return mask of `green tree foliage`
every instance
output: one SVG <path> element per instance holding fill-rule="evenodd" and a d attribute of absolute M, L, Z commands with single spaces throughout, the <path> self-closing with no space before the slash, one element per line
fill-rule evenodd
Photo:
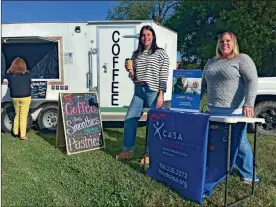
<path fill-rule="evenodd" d="M 181 56 L 183 63 L 182 67 L 192 67 L 191 64 L 195 64 L 194 68 L 200 67 L 202 68 L 207 60 L 215 55 L 216 41 L 219 33 L 222 29 L 222 25 L 216 23 L 219 17 L 220 12 L 222 11 L 231 9 L 232 5 L 229 3 L 224 2 L 223 4 L 214 1 L 210 2 L 201 2 L 183 1 L 175 10 L 175 14 L 164 24 L 174 30 L 178 33 L 178 50 Z"/>
<path fill-rule="evenodd" d="M 220 17 L 220 21 L 226 23 L 226 29 L 232 31 L 237 35 L 240 48 L 241 52 L 249 54 L 255 62 L 257 66 L 258 71 L 261 73 L 273 74 L 276 75 L 276 17 L 275 13 L 276 9 L 276 1 L 256 1 L 239 1 L 235 3 L 231 11 L 225 11 L 221 12 Z"/>
<path fill-rule="evenodd" d="M 107 19 L 116 20 L 154 20 L 174 30 L 178 33 L 178 49 L 183 63 L 181 67 L 198 68 L 203 68 L 207 60 L 215 55 L 215 49 L 218 35 L 225 31 L 233 31 L 237 36 L 241 52 L 246 53 L 251 56 L 255 63 L 259 72 L 263 73 L 276 75 L 276 1 L 243 0 L 229 1 L 167 1 L 128 1 L 124 0 L 112 8 L 108 13 Z"/>
<path fill-rule="evenodd" d="M 175 12 L 165 24 L 167 26 L 178 32 L 178 51 L 180 52 L 183 62 L 183 67 L 191 64 L 195 64 L 202 68 L 207 60 L 215 55 L 215 48 L 218 35 L 224 31 L 233 31 L 237 36 L 241 52 L 246 53 L 252 57 L 256 64 L 259 72 L 264 73 L 276 74 L 276 17 L 275 13 L 276 9 L 276 1 L 256 1 L 247 1 L 211 2 L 183 2 L 176 8 Z"/>
<path fill-rule="evenodd" d="M 163 1 L 132 1 L 124 0 L 119 3 L 119 4 L 114 6 L 111 10 L 108 11 L 107 19 L 112 20 L 153 20 L 162 24 L 163 22 L 169 15 L 173 10 L 174 8 L 179 2 L 175 1 L 167 1 L 169 0 Z"/>

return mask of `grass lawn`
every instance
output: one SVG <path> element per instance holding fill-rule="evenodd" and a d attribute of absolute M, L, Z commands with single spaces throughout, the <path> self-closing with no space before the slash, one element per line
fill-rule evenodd
<path fill-rule="evenodd" d="M 33 131 L 29 132 L 29 141 L 21 141 L 7 134 L 2 134 L 2 206 L 102 206 L 106 207 L 125 206 L 159 206 L 201 206 L 194 202 L 186 200 L 175 192 L 164 185 L 154 180 L 142 173 L 142 168 L 139 164 L 139 158 L 143 155 L 145 127 L 139 127 L 137 135 L 136 155 L 133 159 L 126 161 L 118 161 L 113 158 L 120 150 L 122 142 L 122 128 L 104 128 L 106 148 L 102 150 L 91 151 L 69 156 L 64 153 L 64 150 L 55 148 L 55 134 L 44 134 Z M 269 137 L 259 136 L 258 149 L 258 173 L 261 177 L 261 181 L 256 187 L 255 196 L 245 200 L 241 205 L 250 207 L 254 206 L 276 206 L 276 137 Z M 230 177 L 230 202 L 237 198 L 250 193 L 250 187 L 239 182 L 238 177 L 234 175 Z M 205 200 L 204 206 L 215 206 L 223 204 L 224 186 L 225 185 L 221 184 L 216 188 L 213 196 Z M 249 135 L 249 139 L 252 144 L 252 135 Z"/>

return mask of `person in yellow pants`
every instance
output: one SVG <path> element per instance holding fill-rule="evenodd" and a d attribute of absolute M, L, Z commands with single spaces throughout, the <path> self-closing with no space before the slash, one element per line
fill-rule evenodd
<path fill-rule="evenodd" d="M 15 110 L 15 114 L 13 130 L 14 135 L 17 136 L 19 135 L 19 127 L 20 129 L 20 133 L 21 139 L 26 139 L 27 118 L 28 116 L 29 108 L 31 100 L 31 97 L 26 97 L 24 98 L 12 98 L 12 100 Z"/>
<path fill-rule="evenodd" d="M 8 86 L 10 90 L 10 94 L 15 110 L 15 115 L 13 129 L 13 133 L 15 137 L 20 136 L 21 141 L 22 140 L 26 140 L 29 138 L 26 136 L 27 120 L 28 114 L 31 101 L 31 78 L 30 73 L 27 69 L 25 61 L 21 58 L 17 57 L 13 61 L 10 68 L 8 69 L 7 74 Z"/>

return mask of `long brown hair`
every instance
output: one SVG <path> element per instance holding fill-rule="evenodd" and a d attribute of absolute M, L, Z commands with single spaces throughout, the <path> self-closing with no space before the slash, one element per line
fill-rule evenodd
<path fill-rule="evenodd" d="M 18 57 L 14 59 L 10 67 L 7 71 L 7 73 L 12 74 L 25 74 L 23 73 L 27 72 L 27 67 L 25 62 L 22 58 Z"/>

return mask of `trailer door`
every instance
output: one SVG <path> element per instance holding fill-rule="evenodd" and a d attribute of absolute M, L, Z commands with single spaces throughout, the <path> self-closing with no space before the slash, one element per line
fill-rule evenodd
<path fill-rule="evenodd" d="M 137 45 L 138 41 L 136 38 L 132 38 L 136 35 L 136 26 L 98 26 L 97 30 L 98 66 L 98 91 L 100 99 L 100 103 L 101 107 L 116 107 L 121 108 L 129 105 L 133 95 L 134 90 L 134 86 L 132 82 L 129 78 L 124 66 L 125 59 L 130 58 Z"/>

